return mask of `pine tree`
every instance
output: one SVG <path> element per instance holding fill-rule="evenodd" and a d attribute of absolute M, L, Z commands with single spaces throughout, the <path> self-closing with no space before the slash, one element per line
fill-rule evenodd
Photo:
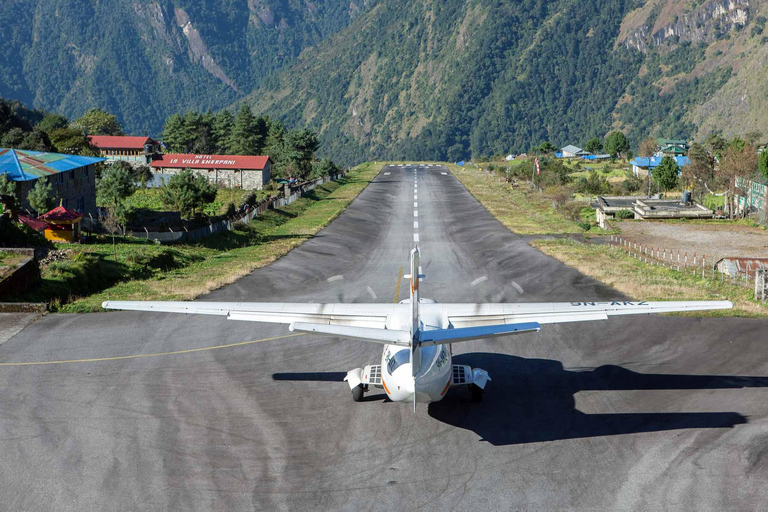
<path fill-rule="evenodd" d="M 163 132 L 163 141 L 170 152 L 184 152 L 186 143 L 184 130 L 184 122 L 180 114 L 173 114 L 166 119 Z"/>
<path fill-rule="evenodd" d="M 664 156 L 659 165 L 652 170 L 652 175 L 654 180 L 659 186 L 665 192 L 676 187 L 678 182 L 678 175 L 679 167 L 674 158 L 668 156 Z"/>
<path fill-rule="evenodd" d="M 216 153 L 221 154 L 230 154 L 229 146 L 233 123 L 233 116 L 229 110 L 223 110 L 214 116 L 211 130 L 214 144 L 216 148 Z"/>
<path fill-rule="evenodd" d="M 629 150 L 630 146 L 629 141 L 622 131 L 614 131 L 606 137 L 605 151 L 612 156 L 615 157 Z"/>
<path fill-rule="evenodd" d="M 27 199 L 30 205 L 39 215 L 47 212 L 52 209 L 54 205 L 53 188 L 47 179 L 39 178 L 28 194 Z"/>
<path fill-rule="evenodd" d="M 11 196 L 15 199 L 17 199 L 16 192 L 16 183 L 8 178 L 6 174 L 0 174 L 0 195 L 4 195 Z"/>
<path fill-rule="evenodd" d="M 250 109 L 247 105 L 243 105 L 238 112 L 235 118 L 231 133 L 229 146 L 231 154 L 246 155 L 253 155 L 257 154 L 257 143 L 255 119 Z"/>

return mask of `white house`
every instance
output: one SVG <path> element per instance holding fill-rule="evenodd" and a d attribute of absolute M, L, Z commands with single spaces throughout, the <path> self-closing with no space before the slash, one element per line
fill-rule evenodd
<path fill-rule="evenodd" d="M 564 158 L 579 157 L 591 154 L 584 150 L 573 145 L 567 145 L 561 149 L 562 157 Z"/>

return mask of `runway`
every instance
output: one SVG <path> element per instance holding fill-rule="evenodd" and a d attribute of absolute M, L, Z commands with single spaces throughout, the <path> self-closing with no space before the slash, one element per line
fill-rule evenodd
<path fill-rule="evenodd" d="M 0 451 L 0 490 L 6 510 L 404 510 L 700 509 L 707 510 L 760 510 L 768 500 L 768 328 L 765 320 L 641 316 L 580 324 L 545 325 L 540 333 L 454 344 L 455 361 L 487 369 L 492 378 L 481 404 L 471 403 L 468 394 L 458 388 L 437 404 L 391 403 L 373 389 L 364 403 L 354 403 L 343 377 L 350 369 L 379 361 L 380 345 L 310 335 L 290 336 L 286 326 L 231 321 L 218 317 L 111 311 L 90 315 L 46 315 L 0 347 L 0 362 L 20 364 L 0 366 Z M 542 254 L 502 226 L 441 166 L 393 166 L 385 168 L 339 218 L 287 256 L 200 300 L 296 302 L 394 302 L 408 297 L 401 275 L 407 271 L 409 249 L 417 242 L 422 256 L 421 296 L 444 302 L 585 301 L 624 298 L 619 293 Z"/>

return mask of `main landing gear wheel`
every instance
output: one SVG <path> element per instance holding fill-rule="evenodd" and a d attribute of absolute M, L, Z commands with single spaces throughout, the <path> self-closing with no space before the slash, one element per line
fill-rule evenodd
<path fill-rule="evenodd" d="M 352 394 L 353 401 L 357 402 L 361 402 L 363 398 L 365 389 L 363 385 L 361 384 L 351 390 Z"/>
<path fill-rule="evenodd" d="M 484 390 L 475 384 L 470 384 L 469 388 L 471 396 L 473 402 L 482 402 L 483 394 Z"/>

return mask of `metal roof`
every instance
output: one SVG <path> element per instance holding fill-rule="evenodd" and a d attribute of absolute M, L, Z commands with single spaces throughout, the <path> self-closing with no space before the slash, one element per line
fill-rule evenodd
<path fill-rule="evenodd" d="M 744 257 L 723 257 L 715 263 L 715 267 L 723 273 L 727 274 L 733 277 L 745 272 L 754 276 L 754 271 L 758 269 L 768 269 L 768 258 Z"/>
<path fill-rule="evenodd" d="M 209 169 L 263 170 L 267 166 L 270 156 L 219 155 L 170 154 L 163 154 L 157 155 L 150 165 L 154 168 Z"/>
<path fill-rule="evenodd" d="M 640 167 L 646 167 L 652 169 L 656 167 L 660 164 L 663 157 L 637 157 L 631 161 L 630 164 Z M 675 156 L 674 159 L 679 167 L 685 166 L 691 162 L 687 156 Z"/>
<path fill-rule="evenodd" d="M 562 152 L 566 152 L 574 154 L 576 154 L 583 151 L 582 149 L 577 147 L 573 145 L 567 145 L 561 149 Z"/>
<path fill-rule="evenodd" d="M 101 149 L 136 149 L 143 150 L 145 144 L 152 144 L 156 142 L 149 137 L 139 136 L 88 136 L 89 140 L 92 145 Z"/>
<path fill-rule="evenodd" d="M 82 167 L 107 160 L 103 158 L 64 154 L 0 148 L 0 174 L 6 174 L 11 181 L 29 181 Z"/>

